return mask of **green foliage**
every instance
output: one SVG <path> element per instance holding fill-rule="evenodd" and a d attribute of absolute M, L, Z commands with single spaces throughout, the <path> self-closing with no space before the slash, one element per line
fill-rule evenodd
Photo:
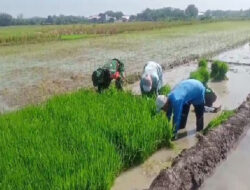
<path fill-rule="evenodd" d="M 172 88 L 168 85 L 166 85 L 162 87 L 159 91 L 159 95 L 166 95 L 170 93 L 171 89 Z M 150 92 L 152 93 L 143 94 L 142 96 L 147 99 L 149 98 L 153 100 L 154 100 L 158 97 L 157 96 L 155 92 Z"/>
<path fill-rule="evenodd" d="M 190 79 L 194 79 L 198 80 L 204 84 L 206 87 L 208 82 L 210 78 L 209 70 L 208 72 L 207 68 L 203 67 L 198 68 L 196 71 L 190 73 Z"/>
<path fill-rule="evenodd" d="M 217 127 L 226 121 L 235 114 L 235 111 L 223 111 L 219 116 L 212 120 L 204 130 L 203 133 L 206 134 L 211 130 Z"/>
<path fill-rule="evenodd" d="M 96 37 L 96 35 L 80 34 L 82 35 L 78 34 L 75 34 L 71 35 L 61 35 L 61 40 L 71 40 L 84 39 Z"/>
<path fill-rule="evenodd" d="M 163 86 L 160 90 L 159 94 L 162 95 L 166 95 L 170 93 L 171 89 L 172 88 L 168 85 L 164 85 L 166 86 Z"/>
<path fill-rule="evenodd" d="M 144 11 L 140 13 L 135 16 L 135 20 L 140 21 L 154 21 L 171 20 L 182 20 L 186 17 L 185 16 L 184 10 L 179 9 L 175 8 L 167 7 L 168 8 L 154 9 L 150 9 L 148 8 L 144 10 Z"/>
<path fill-rule="evenodd" d="M 191 18 L 196 18 L 198 15 L 199 10 L 198 9 L 195 5 L 191 4 L 192 5 L 188 5 L 188 6 L 185 10 L 185 15 Z"/>
<path fill-rule="evenodd" d="M 208 10 L 204 13 L 203 18 L 217 20 L 248 20 L 250 17 L 250 9 L 246 9 L 248 10 Z"/>
<path fill-rule="evenodd" d="M 8 45 L 28 43 L 37 43 L 51 41 L 62 40 L 70 38 L 71 39 L 76 37 L 79 39 L 83 39 L 77 37 L 82 36 L 86 36 L 86 38 L 93 37 L 117 34 L 128 32 L 141 31 L 149 30 L 166 28 L 174 26 L 189 25 L 194 23 L 192 22 L 177 21 L 175 22 L 138 22 L 126 23 L 104 24 L 89 24 L 67 25 L 60 25 L 54 26 L 56 25 L 32 26 L 16 26 L 10 27 L 0 28 L 0 45 Z"/>
<path fill-rule="evenodd" d="M 0 26 L 6 26 L 11 25 L 12 21 L 12 16 L 8 14 L 4 13 L 0 13 Z"/>
<path fill-rule="evenodd" d="M 218 61 L 216 61 L 212 63 L 211 70 L 211 77 L 214 81 L 218 81 L 225 80 L 226 78 L 226 73 L 227 73 L 229 69 L 228 65 L 224 62 Z"/>
<path fill-rule="evenodd" d="M 190 73 L 190 77 L 188 78 L 193 79 L 194 79 L 198 80 L 204 84 L 206 87 L 207 85 L 207 84 L 210 78 L 210 74 L 207 68 L 208 63 L 206 59 L 203 59 L 199 61 L 198 65 L 198 69 L 195 71 Z"/>
<path fill-rule="evenodd" d="M 74 189 L 97 190 L 106 190 L 110 189 L 115 178 L 122 170 L 131 166 L 144 160 L 157 149 L 161 144 L 169 144 L 171 133 L 171 129 L 165 116 L 163 115 L 155 115 L 155 103 L 153 99 L 146 99 L 139 96 L 134 96 L 130 93 L 124 92 L 119 92 L 112 89 L 105 92 L 100 95 L 90 90 L 82 90 L 76 93 L 56 97 L 41 106 L 29 107 L 19 111 L 0 116 L 0 189 Z"/>
<path fill-rule="evenodd" d="M 198 66 L 201 67 L 207 68 L 208 64 L 207 60 L 205 59 L 201 59 L 199 62 Z"/>

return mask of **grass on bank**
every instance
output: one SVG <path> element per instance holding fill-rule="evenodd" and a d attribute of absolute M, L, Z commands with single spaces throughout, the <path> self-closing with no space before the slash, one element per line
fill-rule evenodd
<path fill-rule="evenodd" d="M 61 35 L 60 38 L 62 40 L 72 40 L 85 39 L 97 37 L 97 35 L 93 35 L 81 34 L 74 34 L 70 35 Z"/>
<path fill-rule="evenodd" d="M 146 99 L 142 97 L 133 95 L 127 92 L 119 92 L 112 90 L 106 92 L 100 95 L 90 90 L 82 90 L 72 94 L 55 97 L 42 105 L 33 107 L 29 107 L 19 111 L 0 116 L 0 189 L 73 189 L 96 190 L 106 190 L 110 189 L 116 176 L 123 170 L 135 164 L 143 161 L 155 151 L 163 144 L 169 144 L 171 136 L 171 128 L 165 116 L 159 114 L 155 116 L 155 103 L 153 99 Z"/>
<path fill-rule="evenodd" d="M 216 128 L 223 123 L 233 116 L 235 113 L 236 112 L 232 110 L 228 111 L 230 110 L 226 111 L 223 111 L 219 116 L 212 120 L 204 130 L 203 133 L 206 134 L 211 130 L 212 130 Z"/>

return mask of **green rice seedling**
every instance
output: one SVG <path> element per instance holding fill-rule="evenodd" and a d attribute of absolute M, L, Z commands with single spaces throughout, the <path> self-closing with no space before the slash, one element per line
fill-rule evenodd
<path fill-rule="evenodd" d="M 225 80 L 226 78 L 226 73 L 228 72 L 229 68 L 227 64 L 227 63 L 219 61 L 216 61 L 212 63 L 211 70 L 211 77 L 214 81 L 218 81 Z"/>
<path fill-rule="evenodd" d="M 207 68 L 203 67 L 198 68 L 196 71 L 190 73 L 190 79 L 194 79 L 198 80 L 204 84 L 206 87 L 208 82 L 210 78 L 209 70 L 208 72 Z"/>
<path fill-rule="evenodd" d="M 159 94 L 162 95 L 166 95 L 170 93 L 171 89 L 172 88 L 168 85 L 164 85 L 166 86 L 163 86 L 160 90 Z"/>
<path fill-rule="evenodd" d="M 170 145 L 171 130 L 170 126 L 165 116 L 160 114 L 155 115 L 155 103 L 153 99 L 146 99 L 139 96 L 135 96 L 128 92 L 121 92 L 113 89 L 100 94 L 90 90 L 82 90 L 71 94 L 58 96 L 39 106 L 34 106 L 0 116 L 0 189 L 68 189 L 105 190 L 110 189 L 116 176 L 123 170 L 143 161 L 155 151 L 163 144 Z"/>
<path fill-rule="evenodd" d="M 207 68 L 208 64 L 207 60 L 205 59 L 201 59 L 199 62 L 198 66 L 201 67 Z"/>
<path fill-rule="evenodd" d="M 212 120 L 204 130 L 203 133 L 206 134 L 211 130 L 215 129 L 217 127 L 226 121 L 235 114 L 235 111 L 233 110 L 229 110 L 231 111 L 223 111 L 219 116 Z"/>
<path fill-rule="evenodd" d="M 208 62 L 207 64 L 207 60 L 203 59 L 199 61 L 198 65 L 198 69 L 195 71 L 190 73 L 190 77 L 188 78 L 193 79 L 194 79 L 198 80 L 204 84 L 206 87 L 207 85 L 207 84 L 210 78 L 210 74 L 207 68 Z"/>
<path fill-rule="evenodd" d="M 171 89 L 172 88 L 168 85 L 166 85 L 162 87 L 159 91 L 159 95 L 166 95 L 170 93 Z M 151 99 L 155 100 L 157 96 L 158 95 L 154 92 L 150 92 L 152 93 L 144 94 L 143 93 L 142 97 L 148 99 L 148 98 Z"/>

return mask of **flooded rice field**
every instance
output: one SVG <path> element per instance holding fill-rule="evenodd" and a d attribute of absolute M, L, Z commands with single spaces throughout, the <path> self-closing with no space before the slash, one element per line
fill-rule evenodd
<path fill-rule="evenodd" d="M 250 65 L 250 43 L 245 44 L 245 45 L 238 48 L 234 49 L 233 50 L 222 53 L 214 58 L 215 59 L 216 59 L 230 63 L 238 64 L 243 64 Z"/>
<path fill-rule="evenodd" d="M 106 59 L 116 57 L 120 58 L 126 62 L 127 73 L 140 72 L 147 61 L 152 60 L 156 61 L 164 65 L 168 65 L 176 62 L 181 62 L 188 57 L 193 57 L 216 53 L 223 50 L 250 39 L 250 31 L 249 27 L 242 28 L 236 31 L 231 29 L 214 32 L 212 31 L 204 32 L 204 29 L 192 26 L 183 30 L 169 29 L 156 32 L 145 32 L 142 36 L 126 34 L 119 35 L 111 37 L 72 42 L 57 42 L 34 45 L 30 45 L 10 47 L 4 47 L 0 49 L 0 113 L 3 112 L 16 109 L 27 104 L 40 102 L 44 100 L 50 95 L 73 90 L 91 84 L 90 77 L 91 72 Z M 174 143 L 175 148 L 171 150 L 164 148 L 155 153 L 144 163 L 121 174 L 116 180 L 112 190 L 141 190 L 149 187 L 153 180 L 158 174 L 160 170 L 171 165 L 172 160 L 184 149 L 190 148 L 196 143 L 195 132 L 195 117 L 192 110 L 188 119 L 187 128 L 188 136 L 179 140 Z M 233 109 L 239 106 L 244 100 L 250 91 L 250 85 L 247 84 L 250 79 L 250 67 L 244 66 L 231 65 L 228 74 L 228 80 L 218 83 L 210 82 L 209 85 L 216 93 L 218 97 L 217 104 L 222 105 L 222 109 Z M 212 179 L 205 184 L 204 189 L 217 189 L 212 187 L 226 187 L 217 183 L 219 179 L 232 181 L 231 187 L 239 182 L 235 176 L 233 183 L 232 176 L 228 175 L 226 179 L 220 177 L 224 175 L 223 170 L 232 171 L 238 168 L 227 166 L 238 162 L 242 162 L 238 159 L 244 157 L 243 162 L 248 161 L 245 154 L 249 143 L 249 132 L 236 151 L 236 156 L 241 155 L 241 157 L 234 158 L 234 153 L 228 160 L 229 164 L 222 164 Z M 194 62 L 166 71 L 164 75 L 164 82 L 168 84 L 172 87 L 180 81 L 189 77 L 190 72 L 196 69 L 197 63 Z M 221 54 L 214 58 L 228 62 L 250 64 L 249 51 L 249 43 L 242 47 Z M 205 119 L 205 124 L 208 124 L 217 114 L 206 114 Z M 139 93 L 139 83 L 137 82 L 132 87 L 132 92 Z M 249 173 L 246 171 L 240 178 L 244 181 Z M 246 186 L 237 186 L 249 189 L 249 185 L 246 181 Z M 245 166 L 250 165 L 247 162 Z"/>
<path fill-rule="evenodd" d="M 43 101 L 52 95 L 78 89 L 78 88 L 91 86 L 91 74 L 98 66 L 103 64 L 108 59 L 116 57 L 125 62 L 127 74 L 130 75 L 142 71 L 144 64 L 148 61 L 153 60 L 163 65 L 167 66 L 171 64 L 178 63 L 204 55 L 210 55 L 238 45 L 250 39 L 250 22 L 236 22 L 232 25 L 231 21 L 221 23 L 208 23 L 193 25 L 188 25 L 157 30 L 122 34 L 100 38 L 71 41 L 52 42 L 39 44 L 31 44 L 12 46 L 4 46 L 0 48 L 0 112 L 13 110 L 31 103 L 35 103 Z"/>
<path fill-rule="evenodd" d="M 229 156 L 227 160 L 222 163 L 216 170 L 213 176 L 206 181 L 201 189 L 204 190 L 211 190 L 209 189 L 218 190 L 224 189 L 227 190 L 233 190 L 237 189 L 242 190 L 246 190 L 250 189 L 250 183 L 249 178 L 250 172 L 249 167 L 250 169 L 250 153 L 249 149 L 250 145 L 250 131 L 248 131 L 246 135 L 235 149 Z M 245 64 L 250 66 L 250 45 L 249 43 L 244 46 L 234 50 L 226 52 L 218 56 L 217 58 L 228 62 Z M 238 98 L 242 92 L 243 94 L 245 90 L 249 85 L 248 84 L 249 78 L 248 80 L 246 74 L 241 73 L 242 77 L 244 76 L 245 80 L 241 82 L 234 79 L 234 85 L 238 90 L 238 92 L 233 100 L 232 100 L 234 104 L 236 101 L 240 101 Z M 240 70 L 237 69 L 244 69 L 248 72 L 250 70 L 244 67 L 232 70 L 236 73 Z M 227 99 L 226 101 L 228 102 L 231 100 Z"/>
<path fill-rule="evenodd" d="M 155 177 L 158 175 L 161 170 L 170 166 L 172 161 L 183 149 L 187 149 L 191 147 L 196 144 L 195 131 L 196 127 L 195 124 L 196 120 L 193 112 L 191 112 L 189 116 L 187 124 L 187 128 L 188 136 L 179 140 L 174 143 L 175 147 L 174 150 L 171 150 L 164 148 L 158 151 L 142 164 L 123 173 L 117 178 L 113 187 L 112 190 L 140 190 L 147 189 L 150 185 Z M 250 91 L 250 85 L 246 85 L 246 81 L 250 81 L 250 68 L 247 66 L 242 66 L 230 65 L 230 70 L 227 75 L 228 79 L 222 82 L 210 82 L 209 85 L 216 93 L 218 97 L 216 104 L 218 105 L 222 105 L 222 110 L 229 110 L 237 108 L 246 98 Z M 177 67 L 164 73 L 164 83 L 170 84 L 172 87 L 180 81 L 189 77 L 190 72 L 196 69 L 197 63 L 192 63 Z M 205 126 L 215 117 L 221 113 L 214 114 L 208 113 L 205 116 Z M 133 93 L 139 93 L 139 83 L 137 83 L 132 87 Z M 249 159 L 249 165 L 250 163 L 250 156 Z M 207 189 L 213 189 L 212 187 Z"/>

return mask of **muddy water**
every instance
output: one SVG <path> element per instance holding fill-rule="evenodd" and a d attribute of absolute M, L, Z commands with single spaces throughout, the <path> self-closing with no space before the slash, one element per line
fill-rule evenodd
<path fill-rule="evenodd" d="M 249 178 L 250 174 L 250 153 L 249 149 L 250 141 L 250 132 L 249 130 L 246 136 L 240 143 L 235 151 L 233 151 L 226 161 L 221 164 L 216 170 L 214 175 L 206 181 L 201 189 L 204 190 L 237 190 L 235 189 L 242 190 L 249 190 L 250 188 L 250 182 Z"/>
<path fill-rule="evenodd" d="M 249 178 L 250 174 L 250 153 L 249 149 L 250 141 L 250 131 L 248 131 L 246 137 L 242 140 L 238 146 L 235 151 L 233 151 L 226 161 L 221 164 L 216 170 L 213 176 L 207 180 L 204 184 L 201 189 L 204 190 L 211 190 L 209 189 L 218 190 L 224 189 L 229 190 L 233 190 L 237 189 L 244 190 L 250 190 L 250 182 Z M 234 67 L 232 70 L 232 82 L 235 87 L 238 91 L 234 96 L 238 98 L 231 99 L 225 99 L 226 102 L 231 102 L 235 104 L 240 101 L 239 96 L 247 91 L 249 85 L 248 84 L 249 78 L 248 80 L 249 71 L 250 69 L 243 67 Z M 250 44 L 246 44 L 245 46 L 225 53 L 218 56 L 221 60 L 231 62 L 241 63 L 246 64 L 250 64 Z M 240 84 L 237 80 L 237 73 L 240 73 L 242 78 L 246 78 Z M 242 72 L 243 69 L 247 72 Z"/>
<path fill-rule="evenodd" d="M 250 43 L 248 43 L 243 46 L 233 50 L 227 51 L 215 57 L 214 59 L 216 59 L 227 62 L 236 63 L 246 64 L 250 64 Z"/>
<path fill-rule="evenodd" d="M 159 173 L 160 170 L 167 167 L 171 165 L 171 161 L 179 154 L 181 150 L 192 147 L 196 143 L 195 132 L 195 123 L 196 121 L 194 113 L 191 111 L 189 116 L 187 125 L 188 137 L 179 140 L 175 142 L 175 146 L 174 150 L 171 150 L 164 148 L 158 151 L 142 164 L 123 173 L 117 178 L 112 189 L 113 190 L 140 190 L 148 188 L 153 180 Z M 219 83 L 209 83 L 209 86 L 215 91 L 218 96 L 217 105 L 222 105 L 222 109 L 233 109 L 238 107 L 245 99 L 250 91 L 250 86 L 245 83 L 250 80 L 250 68 L 246 66 L 230 66 L 230 70 L 227 76 L 230 79 Z M 191 63 L 191 64 L 175 68 L 164 73 L 164 84 L 168 83 L 173 87 L 177 83 L 182 80 L 188 78 L 190 72 L 196 69 L 196 63 Z M 205 125 L 207 125 L 218 113 L 216 114 L 205 114 Z M 132 88 L 134 93 L 139 93 L 138 83 Z"/>

